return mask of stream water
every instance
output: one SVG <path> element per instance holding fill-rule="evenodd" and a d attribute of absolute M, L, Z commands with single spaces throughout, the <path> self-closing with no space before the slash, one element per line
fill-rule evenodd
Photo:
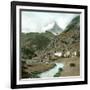
<path fill-rule="evenodd" d="M 54 63 L 57 65 L 55 67 L 49 70 L 42 73 L 38 75 L 40 78 L 47 77 L 53 77 L 59 70 L 59 69 L 64 67 L 64 64 L 60 63 Z"/>

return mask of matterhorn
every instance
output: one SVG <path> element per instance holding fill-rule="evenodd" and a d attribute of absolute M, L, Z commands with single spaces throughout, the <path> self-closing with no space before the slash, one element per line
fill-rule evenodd
<path fill-rule="evenodd" d="M 58 25 L 56 21 L 54 21 L 46 25 L 42 28 L 44 31 L 48 31 L 54 34 L 55 35 L 59 35 L 62 31 L 63 33 L 63 29 Z"/>

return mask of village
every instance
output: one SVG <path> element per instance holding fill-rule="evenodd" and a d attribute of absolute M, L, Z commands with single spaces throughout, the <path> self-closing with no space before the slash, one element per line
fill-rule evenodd
<path fill-rule="evenodd" d="M 69 58 L 77 56 L 78 58 L 80 55 L 80 51 L 76 51 L 70 52 L 71 51 L 61 52 L 57 51 L 59 52 L 54 51 L 56 52 L 51 52 L 47 53 L 44 55 L 39 58 L 41 58 L 41 62 L 46 62 L 46 63 L 50 61 L 50 60 L 54 61 L 61 58 Z"/>
<path fill-rule="evenodd" d="M 47 71 L 47 72 L 53 69 L 54 70 L 53 75 L 54 74 L 56 70 L 55 69 L 54 71 L 55 67 L 58 67 L 58 71 L 59 70 L 55 76 L 77 76 L 80 74 L 80 70 L 79 65 L 80 67 L 79 63 L 80 65 L 80 55 L 79 51 L 75 51 L 73 52 L 67 51 L 66 53 L 58 52 L 52 53 L 48 53 L 43 57 L 39 56 L 41 57 L 35 57 L 30 60 L 31 59 L 25 60 L 24 59 L 25 64 L 24 62 L 24 69 L 27 73 L 32 74 L 30 75 L 34 78 L 37 78 L 37 75 L 41 73 L 41 74 Z M 34 75 L 35 73 L 34 77 L 32 76 L 34 72 Z M 46 74 L 47 76 L 50 75 L 50 74 Z M 63 68 L 62 66 L 63 64 Z M 38 60 L 39 59 L 41 60 Z M 52 72 L 51 74 L 52 75 Z"/>

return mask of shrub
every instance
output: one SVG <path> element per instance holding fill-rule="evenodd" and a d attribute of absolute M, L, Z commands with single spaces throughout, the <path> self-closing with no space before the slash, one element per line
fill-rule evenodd
<path fill-rule="evenodd" d="M 63 68 L 59 68 L 59 71 L 53 76 L 55 77 L 59 77 L 60 76 L 62 71 L 63 71 Z"/>
<path fill-rule="evenodd" d="M 29 78 L 30 76 L 30 75 L 27 71 L 26 73 L 23 69 L 21 77 L 24 78 Z"/>
<path fill-rule="evenodd" d="M 70 67 L 75 67 L 76 66 L 75 63 L 70 63 Z"/>
<path fill-rule="evenodd" d="M 31 72 L 30 77 L 31 78 L 41 78 L 37 75 L 41 73 L 42 72 L 37 71 L 33 71 L 35 72 Z"/>
<path fill-rule="evenodd" d="M 63 71 L 63 68 L 59 68 L 59 71 Z"/>

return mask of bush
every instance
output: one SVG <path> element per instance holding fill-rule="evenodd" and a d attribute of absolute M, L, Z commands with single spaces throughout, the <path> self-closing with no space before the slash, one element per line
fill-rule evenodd
<path fill-rule="evenodd" d="M 59 68 L 59 71 L 63 71 L 63 68 Z"/>
<path fill-rule="evenodd" d="M 29 58 L 30 59 L 34 56 L 35 56 L 34 50 L 31 48 L 25 47 L 23 47 L 21 48 L 22 58 L 27 59 Z"/>
<path fill-rule="evenodd" d="M 37 71 L 33 71 L 35 72 L 31 72 L 30 77 L 31 78 L 41 78 L 37 75 L 41 73 L 42 72 Z"/>
<path fill-rule="evenodd" d="M 76 66 L 75 63 L 70 63 L 70 67 L 75 67 Z"/>
<path fill-rule="evenodd" d="M 27 71 L 26 73 L 23 69 L 21 77 L 24 78 L 29 78 L 30 76 L 30 75 Z"/>

